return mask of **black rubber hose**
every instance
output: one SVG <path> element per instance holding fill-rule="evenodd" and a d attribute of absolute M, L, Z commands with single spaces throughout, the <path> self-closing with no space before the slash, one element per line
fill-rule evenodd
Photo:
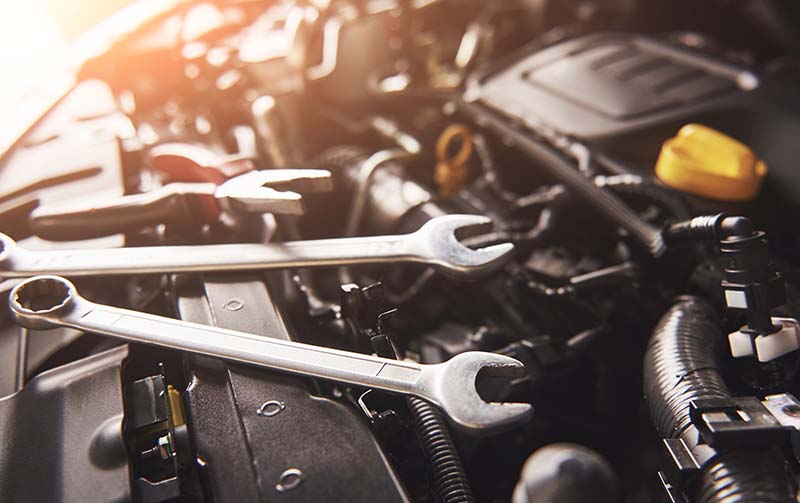
<path fill-rule="evenodd" d="M 442 503 L 470 503 L 475 502 L 471 488 L 455 446 L 451 438 L 445 422 L 438 410 L 431 404 L 421 399 L 414 397 L 408 397 L 407 402 L 418 434 L 431 467 L 435 492 Z"/>
<path fill-rule="evenodd" d="M 709 241 L 714 240 L 718 241 L 730 238 L 747 238 L 753 236 L 755 232 L 754 224 L 747 217 L 737 216 L 731 216 L 722 213 L 714 215 L 697 216 L 691 219 L 675 223 L 665 229 L 664 236 L 668 244 L 690 241 L 703 240 Z"/>
<path fill-rule="evenodd" d="M 673 219 L 685 220 L 690 218 L 690 213 L 685 202 L 680 194 L 671 189 L 649 181 L 638 175 L 625 174 L 605 177 L 597 177 L 594 182 L 602 188 L 606 188 L 624 199 L 630 196 L 641 198 L 653 203 L 669 212 Z"/>
<path fill-rule="evenodd" d="M 474 119 L 476 123 L 493 131 L 509 143 L 520 149 L 526 156 L 537 162 L 563 185 L 577 194 L 594 208 L 598 213 L 625 230 L 645 249 L 652 255 L 658 257 L 664 253 L 665 246 L 661 231 L 642 219 L 614 194 L 597 186 L 574 166 L 574 163 L 564 158 L 559 152 L 542 142 L 533 139 L 530 134 L 514 127 L 513 122 L 495 115 L 482 106 L 462 101 L 460 105 L 461 110 Z"/>
<path fill-rule="evenodd" d="M 644 359 L 644 389 L 653 422 L 660 435 L 665 438 L 681 438 L 691 447 L 697 443 L 698 434 L 689 417 L 689 402 L 694 399 L 717 398 L 729 398 L 730 394 L 719 372 L 716 357 L 719 342 L 722 338 L 722 330 L 717 315 L 708 303 L 696 297 L 683 297 L 660 320 L 652 336 Z M 786 462 L 778 452 L 773 450 L 740 450 L 717 455 L 703 469 L 695 502 L 701 503 L 786 503 L 795 501 L 792 495 L 792 486 L 786 470 Z"/>

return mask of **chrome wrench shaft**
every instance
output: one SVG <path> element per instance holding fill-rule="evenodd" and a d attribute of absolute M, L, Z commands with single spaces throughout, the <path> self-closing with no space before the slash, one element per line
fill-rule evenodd
<path fill-rule="evenodd" d="M 23 281 L 12 290 L 9 297 L 9 305 L 18 324 L 29 329 L 40 330 L 63 326 L 126 340 L 205 355 L 265 368 L 420 397 L 440 407 L 455 425 L 465 430 L 480 430 L 511 425 L 528 418 L 532 406 L 522 403 L 490 403 L 483 400 L 476 391 L 476 381 L 479 371 L 511 377 L 520 375 L 525 370 L 520 362 L 510 357 L 484 352 L 468 352 L 460 354 L 441 364 L 428 365 L 382 358 L 229 330 L 93 303 L 80 296 L 72 283 L 58 276 L 41 276 Z"/>
<path fill-rule="evenodd" d="M 485 227 L 491 222 L 486 217 L 470 215 L 449 215 L 432 219 L 414 233 L 402 235 L 312 240 L 264 244 L 235 244 L 141 247 L 107 249 L 51 250 L 28 250 L 19 246 L 8 236 L 0 234 L 0 278 L 15 278 L 46 274 L 69 276 L 85 276 L 274 269 L 343 266 L 363 264 L 406 263 L 428 264 L 453 277 L 468 279 L 488 273 L 505 264 L 511 257 L 512 244 L 506 243 L 475 250 L 466 247 L 457 240 L 456 231 Z"/>

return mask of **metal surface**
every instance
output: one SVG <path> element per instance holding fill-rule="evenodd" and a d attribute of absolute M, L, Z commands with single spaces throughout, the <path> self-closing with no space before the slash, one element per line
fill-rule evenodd
<path fill-rule="evenodd" d="M 18 391 L 23 388 L 26 380 L 28 370 L 27 366 L 28 356 L 28 351 L 29 329 L 20 326 L 19 330 L 17 364 L 17 370 L 15 386 L 15 391 Z"/>
<path fill-rule="evenodd" d="M 252 171 L 233 177 L 218 186 L 212 183 L 171 183 L 150 192 L 125 196 L 89 204 L 65 204 L 40 206 L 31 213 L 30 224 L 35 233 L 42 237 L 60 240 L 100 236 L 133 230 L 149 225 L 172 223 L 188 225 L 198 220 L 198 216 L 204 214 L 205 220 L 213 220 L 220 212 L 241 213 L 270 213 L 298 215 L 303 213 L 302 196 L 296 190 L 309 193 L 327 191 L 332 188 L 329 171 L 324 170 L 302 169 Z M 200 214 L 194 206 L 199 204 L 204 211 Z"/>
<path fill-rule="evenodd" d="M 795 396 L 786 393 L 772 395 L 766 396 L 762 403 L 767 410 L 772 414 L 781 426 L 798 430 L 800 430 L 800 403 Z"/>
<path fill-rule="evenodd" d="M 494 353 L 474 352 L 462 353 L 441 364 L 429 365 L 398 361 L 288 341 L 280 341 L 251 334 L 202 325 L 93 303 L 79 296 L 74 285 L 66 280 L 55 276 L 43 276 L 20 282 L 9 295 L 9 304 L 15 318 L 20 325 L 33 329 L 65 326 L 136 342 L 191 352 L 246 364 L 420 397 L 438 405 L 456 425 L 465 430 L 479 430 L 510 425 L 526 420 L 532 411 L 530 404 L 485 402 L 476 391 L 476 377 L 482 372 L 500 377 L 514 377 L 524 373 L 524 367 L 517 360 Z"/>
<path fill-rule="evenodd" d="M 49 332 L 46 337 L 26 337 L 26 341 L 20 337 L 22 329 L 12 323 L 8 323 L 4 320 L 0 329 L 0 399 L 19 390 L 22 384 L 26 383 L 32 374 L 55 353 L 80 337 L 81 332 L 70 329 L 60 329 Z M 27 356 L 25 361 L 19 361 L 20 356 L 23 352 Z M 25 343 L 27 347 L 21 348 L 20 343 Z M 4 301 L 7 296 L 3 296 Z"/>
<path fill-rule="evenodd" d="M 2 231 L 21 239 L 31 235 L 27 218 L 37 202 L 41 205 L 59 204 L 70 199 L 87 197 L 112 198 L 120 196 L 124 191 L 123 172 L 126 166 L 123 157 L 129 155 L 122 146 L 131 140 L 132 128 L 129 120 L 117 109 L 114 96 L 106 84 L 98 81 L 87 81 L 79 84 L 30 131 L 18 147 L 8 152 L 0 171 Z"/>
<path fill-rule="evenodd" d="M 34 378 L 19 392 L 0 400 L 0 436 L 3 440 L 3 447 L 0 451 L 0 501 L 7 503 L 40 501 L 53 502 L 96 502 L 127 501 L 131 499 L 128 467 L 121 431 L 123 408 L 121 381 L 121 365 L 128 354 L 127 346 L 123 346 L 53 369 Z"/>
<path fill-rule="evenodd" d="M 288 147 L 285 137 L 285 132 L 275 98 L 269 95 L 263 95 L 254 100 L 251 106 L 251 113 L 256 133 L 267 154 L 275 167 L 284 167 L 290 165 L 294 158 Z"/>
<path fill-rule="evenodd" d="M 349 213 L 345 229 L 345 236 L 354 236 L 358 233 L 367 204 L 369 196 L 369 189 L 375 174 L 381 167 L 390 166 L 392 162 L 409 159 L 419 155 L 422 148 L 420 143 L 411 135 L 400 130 L 393 122 L 380 117 L 374 117 L 371 122 L 371 126 L 383 136 L 397 143 L 400 147 L 377 151 L 364 161 L 359 170 L 356 179 L 356 194 Z"/>
<path fill-rule="evenodd" d="M 362 264 L 415 263 L 428 264 L 453 277 L 468 279 L 487 274 L 501 267 L 511 258 L 513 244 L 505 243 L 474 250 L 461 244 L 455 235 L 478 230 L 490 224 L 490 220 L 484 216 L 464 215 L 447 215 L 429 221 L 414 233 L 401 235 L 298 241 L 275 244 L 231 244 L 196 246 L 171 246 L 124 248 L 103 250 L 33 251 L 18 247 L 11 238 L 0 233 L 0 277 L 8 278 L 52 274 L 68 276 L 85 276 L 179 272 L 252 270 L 340 266 Z"/>

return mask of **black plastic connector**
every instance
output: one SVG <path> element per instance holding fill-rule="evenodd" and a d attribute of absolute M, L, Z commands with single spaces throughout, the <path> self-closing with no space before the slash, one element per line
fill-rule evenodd
<path fill-rule="evenodd" d="M 747 325 L 742 331 L 756 335 L 765 335 L 777 332 L 781 328 L 772 323 L 771 310 L 785 303 L 785 286 L 783 278 L 774 268 L 769 255 L 768 244 L 764 233 L 756 230 L 751 220 L 741 216 L 730 216 L 722 214 L 696 217 L 690 220 L 670 225 L 663 233 L 668 245 L 686 241 L 707 240 L 716 240 L 726 260 L 725 271 L 725 278 L 722 284 L 727 309 L 746 311 Z"/>

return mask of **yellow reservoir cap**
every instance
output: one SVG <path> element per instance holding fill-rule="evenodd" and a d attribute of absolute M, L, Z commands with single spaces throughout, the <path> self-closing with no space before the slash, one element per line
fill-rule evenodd
<path fill-rule="evenodd" d="M 656 175 L 666 185 L 685 192 L 713 199 L 725 201 L 747 201 L 755 198 L 758 194 L 768 167 L 763 161 L 759 160 L 751 149 L 727 135 L 708 127 L 697 124 L 688 124 L 680 129 L 676 136 L 664 142 L 656 166 Z"/>

